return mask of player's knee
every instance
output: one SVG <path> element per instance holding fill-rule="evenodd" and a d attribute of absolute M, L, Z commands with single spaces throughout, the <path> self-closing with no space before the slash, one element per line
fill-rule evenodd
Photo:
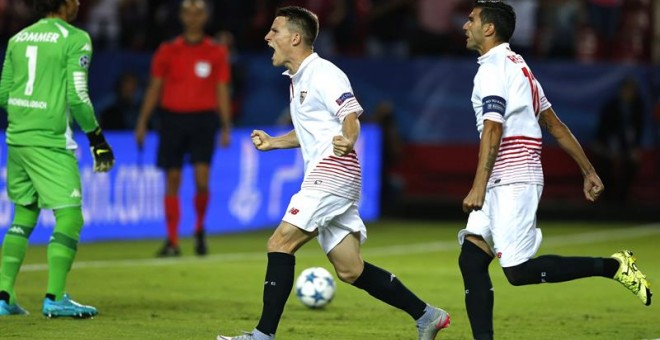
<path fill-rule="evenodd" d="M 75 244 L 77 244 L 84 221 L 81 207 L 73 207 L 54 210 L 56 222 L 54 230 L 54 234 L 62 235 L 66 236 L 62 242 L 74 248 Z"/>
<path fill-rule="evenodd" d="M 361 274 L 361 270 L 358 268 L 339 268 L 335 267 L 336 273 L 339 279 L 344 282 L 350 284 L 354 283 L 359 277 Z"/>
<path fill-rule="evenodd" d="M 276 252 L 292 254 L 295 252 L 296 246 L 287 241 L 289 239 L 282 237 L 276 233 L 269 238 L 267 244 L 267 250 L 270 254 L 270 252 Z"/>
<path fill-rule="evenodd" d="M 68 208 L 58 209 L 54 211 L 56 222 L 56 227 L 61 225 L 63 226 L 65 225 L 70 228 L 79 229 L 84 225 L 84 220 L 81 207 L 72 207 Z"/>
<path fill-rule="evenodd" d="M 461 251 L 458 259 L 459 267 L 462 272 L 467 272 L 475 270 L 487 270 L 488 266 L 492 260 L 492 257 L 472 242 L 465 240 L 462 246 Z"/>
<path fill-rule="evenodd" d="M 519 265 L 511 267 L 506 267 L 502 269 L 509 283 L 514 286 L 519 286 L 526 285 L 531 283 L 528 278 L 526 272 L 525 267 L 525 263 Z"/>

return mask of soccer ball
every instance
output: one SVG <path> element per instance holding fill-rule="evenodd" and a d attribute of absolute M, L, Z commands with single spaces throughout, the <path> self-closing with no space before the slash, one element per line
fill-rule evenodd
<path fill-rule="evenodd" d="M 312 267 L 303 270 L 296 280 L 296 295 L 302 304 L 310 308 L 319 308 L 323 307 L 332 301 L 336 290 L 336 285 L 333 276 L 325 269 L 321 267 Z"/>

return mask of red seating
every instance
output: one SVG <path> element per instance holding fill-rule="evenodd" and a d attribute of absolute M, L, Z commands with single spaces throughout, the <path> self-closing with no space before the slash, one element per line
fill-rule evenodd
<path fill-rule="evenodd" d="M 405 181 L 405 198 L 412 199 L 424 198 L 442 200 L 462 200 L 471 188 L 476 168 L 478 157 L 478 145 L 410 145 L 406 147 L 405 157 L 393 171 Z M 542 153 L 542 159 L 544 170 L 545 183 L 543 196 L 545 200 L 580 201 L 584 200 L 582 193 L 582 177 L 577 166 L 569 156 L 557 146 L 544 146 Z M 633 190 L 633 200 L 649 203 L 654 202 L 660 202 L 660 176 L 656 176 L 660 167 L 654 157 L 652 150 L 645 150 L 643 154 L 642 167 L 639 172 Z"/>

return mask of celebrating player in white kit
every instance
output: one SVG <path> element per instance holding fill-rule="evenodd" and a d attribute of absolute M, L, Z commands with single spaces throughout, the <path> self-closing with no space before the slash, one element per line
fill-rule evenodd
<path fill-rule="evenodd" d="M 481 139 L 478 166 L 472 188 L 463 202 L 463 210 L 470 213 L 466 228 L 459 232 L 459 241 L 462 245 L 459 263 L 465 286 L 465 303 L 474 338 L 478 340 L 493 339 L 493 292 L 488 267 L 492 259 L 497 256 L 507 278 L 513 286 L 551 282 L 562 282 L 585 277 L 600 276 L 615 279 L 633 292 L 647 306 L 652 302 L 649 283 L 638 269 L 631 251 L 620 251 L 608 258 L 544 256 L 532 258 L 539 248 L 542 237 L 540 230 L 536 228 L 536 211 L 544 184 L 541 162 L 541 125 L 550 132 L 560 145 L 576 162 L 584 177 L 583 191 L 587 200 L 595 201 L 604 189 L 602 182 L 577 141 L 570 131 L 557 117 L 538 82 L 521 56 L 510 50 L 508 42 L 515 28 L 515 14 L 511 6 L 499 1 L 478 0 L 464 26 L 467 38 L 467 48 L 479 51 L 479 69 L 474 79 L 472 102 Z"/>
<path fill-rule="evenodd" d="M 265 131 L 256 130 L 252 133 L 253 143 L 258 150 L 265 151 L 275 149 L 300 147 L 305 163 L 305 175 L 300 191 L 293 196 L 281 223 L 267 243 L 268 258 L 263 297 L 263 309 L 259 323 L 251 333 L 235 337 L 218 336 L 218 339 L 273 339 L 284 307 L 293 285 L 295 260 L 294 253 L 304 244 L 316 237 L 341 280 L 364 290 L 373 296 L 408 313 L 417 322 L 418 339 L 434 339 L 439 330 L 448 326 L 450 317 L 445 311 L 428 305 L 412 293 L 393 274 L 362 260 L 359 245 L 366 240 L 366 228 L 358 213 L 358 202 L 361 190 L 361 168 L 354 146 L 361 131 L 358 116 L 364 111 L 353 93 L 348 77 L 337 66 L 313 53 L 313 44 L 319 29 L 317 16 L 305 8 L 285 7 L 278 10 L 272 26 L 265 39 L 274 51 L 272 65 L 287 67 L 284 75 L 290 78 L 290 111 L 295 130 L 278 137 L 271 137 Z"/>

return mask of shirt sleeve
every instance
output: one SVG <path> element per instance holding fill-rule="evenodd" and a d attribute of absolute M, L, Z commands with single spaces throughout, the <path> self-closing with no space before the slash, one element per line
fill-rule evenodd
<path fill-rule="evenodd" d="M 159 46 L 159 47 L 155 53 L 152 61 L 151 70 L 151 75 L 153 78 L 157 78 L 164 79 L 168 73 L 167 52 L 167 45 L 164 43 Z"/>
<path fill-rule="evenodd" d="M 12 62 L 10 57 L 11 43 L 7 49 L 4 61 L 2 70 L 2 74 L 0 80 L 0 108 L 7 110 L 8 103 L 9 93 L 13 85 L 13 67 Z"/>
<path fill-rule="evenodd" d="M 346 75 L 341 71 L 337 69 L 336 72 L 325 71 L 317 81 L 319 85 L 319 94 L 328 111 L 332 113 L 338 118 L 340 122 L 343 122 L 344 118 L 351 113 L 356 113 L 359 117 L 363 112 L 363 108 L 355 97 L 350 83 Z"/>
<path fill-rule="evenodd" d="M 544 91 L 539 81 L 535 80 L 537 84 L 539 94 L 540 104 L 540 112 L 542 112 L 548 109 L 552 106 L 550 102 L 545 95 Z"/>
<path fill-rule="evenodd" d="M 67 100 L 70 112 L 75 120 L 84 132 L 89 132 L 95 130 L 98 126 L 93 106 L 88 93 L 88 70 L 91 63 L 92 55 L 92 43 L 89 35 L 85 32 L 81 32 L 69 37 L 66 59 L 67 57 L 67 68 L 66 72 L 67 82 Z"/>
<path fill-rule="evenodd" d="M 508 97 L 503 78 L 503 75 L 498 74 L 497 70 L 489 65 L 484 65 L 480 71 L 481 74 L 477 85 L 482 99 L 482 109 L 483 119 L 485 119 L 501 123 L 504 123 L 506 110 L 506 105 Z"/>
<path fill-rule="evenodd" d="M 219 54 L 216 60 L 216 65 L 214 65 L 214 69 L 217 70 L 217 82 L 223 84 L 228 84 L 231 80 L 231 69 L 229 59 L 229 54 L 227 48 L 223 46 L 219 46 L 218 49 Z"/>

